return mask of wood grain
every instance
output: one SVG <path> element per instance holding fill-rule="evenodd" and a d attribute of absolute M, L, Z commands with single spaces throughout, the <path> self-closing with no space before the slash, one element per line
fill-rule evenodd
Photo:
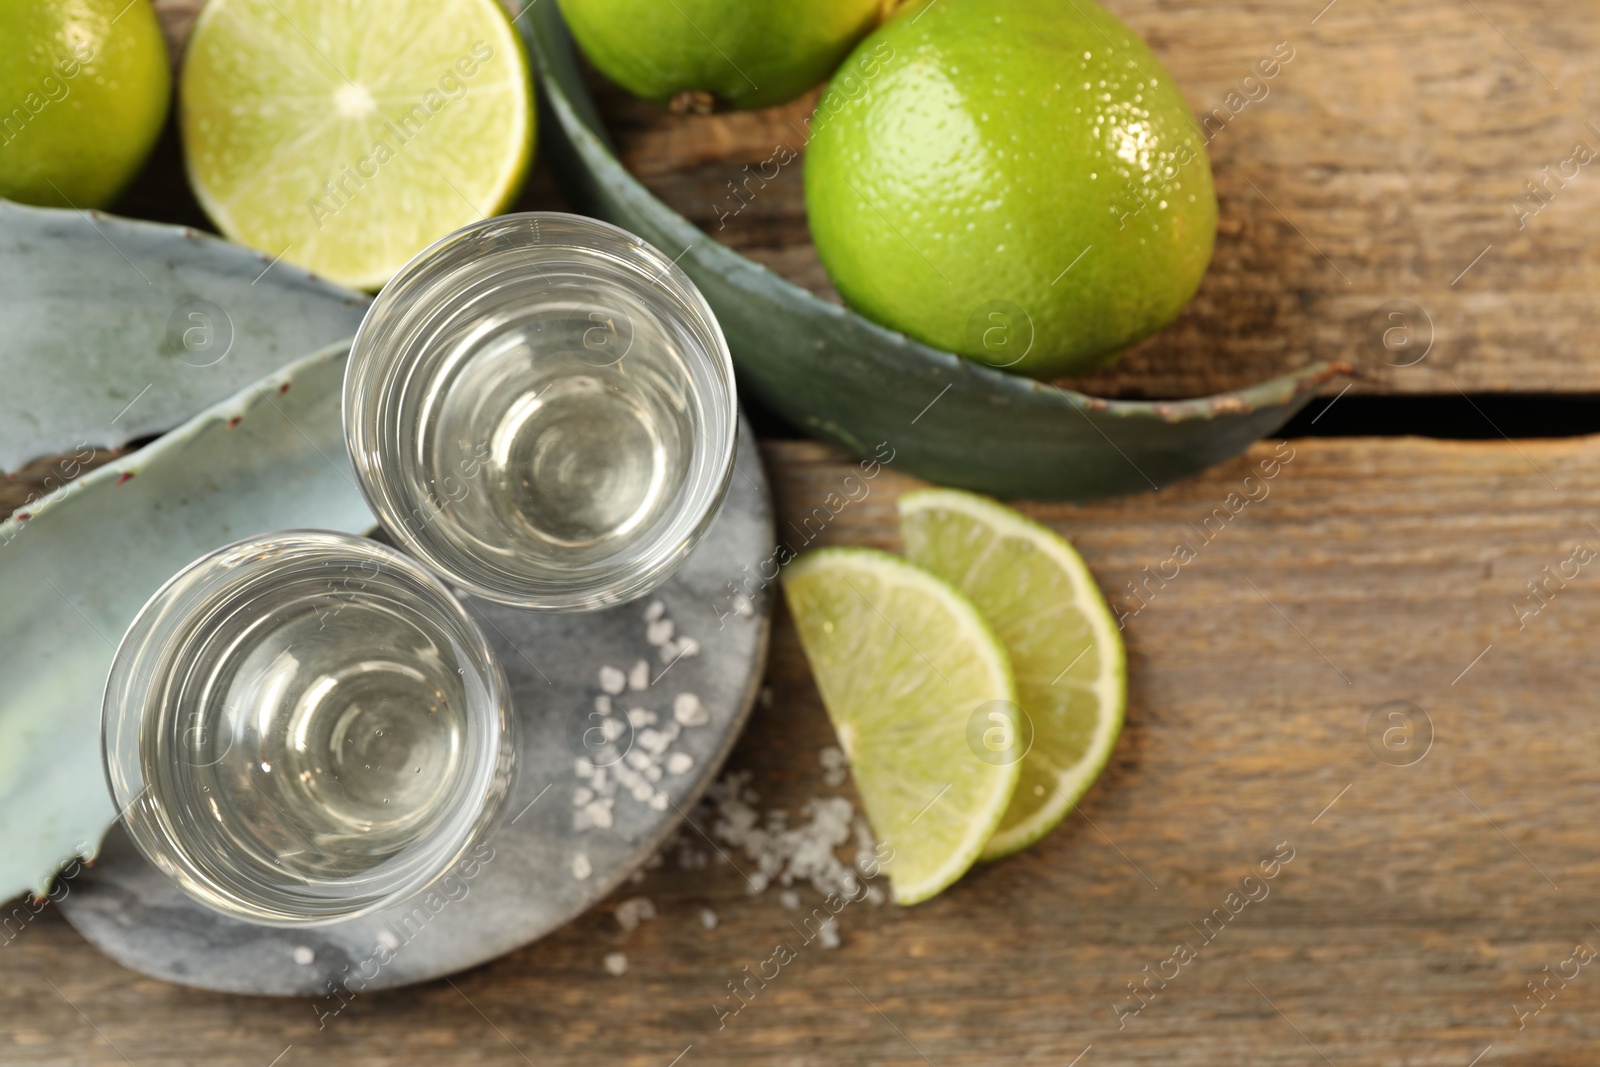
<path fill-rule="evenodd" d="M 669 863 L 618 896 L 649 895 L 661 916 L 625 934 L 614 919 L 615 899 L 545 940 L 451 981 L 357 999 L 319 1031 L 312 1003 L 214 996 L 142 978 L 101 958 L 48 909 L 0 950 L 0 1063 L 39 1065 L 189 1064 L 225 1067 L 403 1064 L 681 1064 L 1067 1064 L 1092 1044 L 1081 1063 L 1306 1065 L 1311 1062 L 1465 1066 L 1492 1044 L 1480 1064 L 1590 1065 L 1600 1047 L 1600 973 L 1587 966 L 1520 1030 L 1513 1005 L 1581 944 L 1600 948 L 1592 757 L 1600 742 L 1593 704 L 1600 668 L 1587 643 L 1600 622 L 1595 565 L 1580 569 L 1521 630 L 1512 604 L 1580 543 L 1599 548 L 1600 441 L 1470 444 L 1351 439 L 1261 444 L 1244 458 L 1162 492 L 1084 507 L 1029 507 L 1029 512 L 1072 538 L 1113 600 L 1187 541 L 1196 555 L 1127 622 L 1131 695 L 1128 724 L 1109 768 L 1078 813 L 1032 851 L 972 873 L 941 897 L 911 909 L 852 904 L 841 915 L 842 947 L 801 946 L 775 891 L 752 897 L 727 865 L 686 872 Z M 817 754 L 831 736 L 788 620 L 780 611 L 768 679 L 772 703 L 759 707 L 731 765 L 753 772 L 765 804 L 795 811 L 808 796 L 826 795 Z M 805 521 L 854 468 L 842 455 L 809 442 L 766 445 L 785 535 L 799 548 Z M 895 546 L 893 500 L 914 482 L 886 471 L 814 536 L 814 543 Z M 1432 747 L 1411 767 L 1380 762 L 1368 742 L 1374 709 L 1396 700 L 1415 701 L 1432 721 Z M 800 955 L 723 1030 L 712 1006 L 782 940 Z M 1197 928 L 1283 842 L 1295 857 L 1208 945 Z M 1113 1004 L 1135 1005 L 1127 984 L 1160 967 L 1182 940 L 1198 953 L 1122 1030 Z M 630 962 L 622 978 L 604 973 L 603 956 L 620 950 Z M 702 906 L 721 917 L 715 931 L 700 926 Z"/>

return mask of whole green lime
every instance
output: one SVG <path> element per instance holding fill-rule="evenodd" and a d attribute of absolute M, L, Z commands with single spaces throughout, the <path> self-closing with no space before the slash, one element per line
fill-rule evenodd
<path fill-rule="evenodd" d="M 840 293 L 861 314 L 928 344 L 1039 378 L 1080 373 L 1108 362 L 1121 350 L 1170 322 L 1195 293 L 1211 256 L 1217 219 L 1211 172 L 1196 125 L 1174 83 L 1148 48 L 1119 20 L 1089 0 L 937 0 L 908 4 L 858 46 L 824 94 L 813 121 L 805 162 L 806 205 L 817 252 Z"/>
<path fill-rule="evenodd" d="M 156 16 L 148 0 L 6 0 L 0 11 L 0 109 L 0 196 L 21 202 L 51 206 L 89 208 L 108 204 L 139 171 L 162 128 L 170 95 L 168 58 Z"/>
<path fill-rule="evenodd" d="M 881 0 L 558 0 L 566 22 L 589 60 L 606 76 L 638 97 L 700 110 L 761 107 L 789 101 L 827 78 L 850 48 L 878 22 Z"/>

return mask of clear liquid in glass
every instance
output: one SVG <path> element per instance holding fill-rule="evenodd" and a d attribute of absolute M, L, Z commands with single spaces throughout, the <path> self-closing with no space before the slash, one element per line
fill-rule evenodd
<path fill-rule="evenodd" d="M 509 789 L 514 753 L 504 679 L 481 632 L 446 587 L 398 552 L 365 538 L 300 530 L 239 542 L 197 561 L 158 591 L 130 627 L 113 665 L 105 699 L 105 762 L 114 797 L 136 846 L 189 893 L 212 907 L 249 920 L 287 925 L 338 920 L 401 898 L 437 878 L 493 821 Z"/>
<path fill-rule="evenodd" d="M 448 809 L 463 772 L 466 691 L 447 636 L 422 621 L 381 602 L 344 602 L 336 596 L 294 604 L 286 615 L 238 628 L 223 626 L 205 645 L 172 710 L 193 725 L 181 734 L 190 745 L 170 767 L 171 802 L 176 809 L 208 812 L 233 849 L 291 877 L 312 879 L 362 874 L 426 836 Z M 248 645 L 239 640 L 243 628 L 254 629 Z"/>
<path fill-rule="evenodd" d="M 453 344 L 438 381 L 437 416 L 425 441 L 433 492 L 448 514 L 445 533 L 465 551 L 498 560 L 506 569 L 585 567 L 616 555 L 656 525 L 680 491 L 693 454 L 694 428 L 683 384 L 690 378 L 674 342 L 646 308 L 622 306 L 618 293 L 595 294 L 594 303 L 566 289 L 558 302 L 516 303 L 491 311 Z"/>

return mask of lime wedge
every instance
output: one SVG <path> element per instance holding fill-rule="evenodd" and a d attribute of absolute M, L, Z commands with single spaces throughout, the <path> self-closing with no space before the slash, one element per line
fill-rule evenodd
<path fill-rule="evenodd" d="M 1020 759 L 1021 777 L 1011 804 L 981 856 L 985 861 L 1011 854 L 1037 841 L 1062 820 L 1102 771 L 1122 726 L 1126 699 L 1125 655 L 1118 627 L 1078 552 L 1054 532 L 986 498 L 951 490 L 925 490 L 902 495 L 898 504 L 908 558 L 962 590 L 993 626 L 1007 652 L 1015 674 L 1025 720 L 1013 746 L 996 755 Z"/>
<path fill-rule="evenodd" d="M 442 236 L 504 209 L 516 193 L 530 160 L 535 119 L 530 77 L 519 36 L 496 0 L 398 0 L 361 4 L 306 0 L 210 0 L 195 23 L 181 77 L 181 126 L 190 181 L 203 208 L 225 236 L 345 284 L 376 289 L 417 253 Z"/>
<path fill-rule="evenodd" d="M 784 570 L 785 595 L 824 703 L 851 768 L 869 820 L 879 840 L 897 904 L 911 904 L 929 898 L 955 881 L 975 862 L 1007 807 L 1019 775 L 1015 763 L 997 765 L 976 756 L 970 740 L 973 723 L 1015 725 L 1016 692 L 1005 653 L 988 625 L 963 596 L 938 578 L 886 552 L 864 549 L 824 549 L 803 556 Z"/>

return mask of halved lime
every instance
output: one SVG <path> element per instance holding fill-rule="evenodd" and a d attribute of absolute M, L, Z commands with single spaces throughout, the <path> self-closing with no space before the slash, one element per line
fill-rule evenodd
<path fill-rule="evenodd" d="M 357 4 L 309 0 L 210 0 L 197 19 L 187 50 L 180 90 L 182 131 L 190 180 L 202 206 L 225 236 L 349 285 L 374 289 L 431 242 L 469 223 L 502 211 L 514 196 L 530 161 L 535 120 L 530 77 L 519 36 L 496 0 L 386 0 Z"/>
<path fill-rule="evenodd" d="M 1119 629 L 1078 552 L 1054 532 L 988 499 L 955 490 L 925 490 L 902 495 L 898 505 L 908 558 L 962 590 L 994 628 L 1010 658 L 1027 722 L 1019 736 L 1026 738 L 1031 724 L 1031 747 L 1019 745 L 1021 776 L 1010 806 L 981 857 L 986 860 L 1002 857 L 1033 844 L 1062 820 L 1102 771 L 1122 726 L 1126 699 L 1125 655 Z"/>
<path fill-rule="evenodd" d="M 991 629 L 966 598 L 938 578 L 888 553 L 866 549 L 823 549 L 797 559 L 783 572 L 786 597 L 825 706 L 847 757 L 870 822 L 881 843 L 896 902 L 908 905 L 931 897 L 959 878 L 977 859 L 1008 805 L 1019 774 L 1016 763 L 996 765 L 977 757 L 968 739 L 973 722 L 1010 722 L 1017 696 L 1006 654 Z"/>

